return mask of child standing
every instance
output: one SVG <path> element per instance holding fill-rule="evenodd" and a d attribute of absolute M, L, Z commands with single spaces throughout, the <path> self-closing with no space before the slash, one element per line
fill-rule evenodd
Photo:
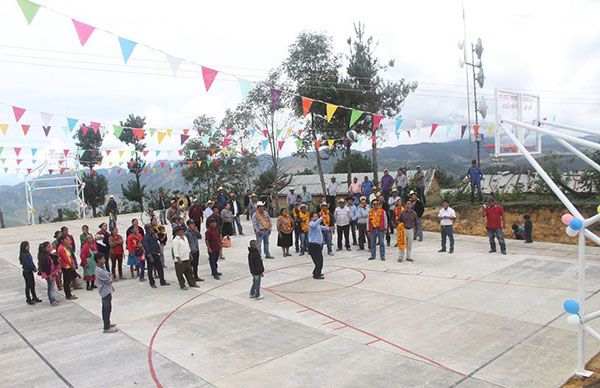
<path fill-rule="evenodd" d="M 260 292 L 261 279 L 264 275 L 264 268 L 263 264 L 256 240 L 251 240 L 249 244 L 248 251 L 248 260 L 250 272 L 253 277 L 253 281 L 249 296 L 250 298 L 259 300 L 264 298 L 263 297 Z"/>
<path fill-rule="evenodd" d="M 140 283 L 145 281 L 144 277 L 145 269 L 145 254 L 143 246 L 141 241 L 137 239 L 135 251 L 135 255 L 137 262 L 137 266 L 139 273 L 139 279 Z"/>
<path fill-rule="evenodd" d="M 30 245 L 27 241 L 23 241 L 20 245 L 19 259 L 22 266 L 24 281 L 25 279 L 25 288 L 26 300 L 27 304 L 32 305 L 36 303 L 42 301 L 36 296 L 35 287 L 34 272 L 38 271 L 37 270 L 34 264 L 33 259 L 29 251 Z"/>
<path fill-rule="evenodd" d="M 528 213 L 523 216 L 524 220 L 524 237 L 525 243 L 532 243 L 532 232 L 533 224 Z"/>
<path fill-rule="evenodd" d="M 129 265 L 131 274 L 131 278 L 134 278 L 134 270 L 139 270 L 137 267 L 138 264 L 137 259 L 135 252 L 139 242 L 141 241 L 141 237 L 139 233 L 138 228 L 134 228 L 131 233 L 127 236 L 127 240 L 126 244 L 128 252 L 128 256 L 127 265 Z"/>
<path fill-rule="evenodd" d="M 94 256 L 98 250 L 94 236 L 88 235 L 86 242 L 82 245 L 80 254 L 81 264 L 84 269 L 84 279 L 86 282 L 86 290 L 91 291 L 95 288 L 98 288 L 94 284 L 95 280 L 95 276 L 96 264 L 94 258 Z"/>
<path fill-rule="evenodd" d="M 112 277 L 110 272 L 105 269 L 106 258 L 102 252 L 98 252 L 92 257 L 96 264 L 95 273 L 95 277 L 98 283 L 98 289 L 102 302 L 103 333 L 114 333 L 118 331 L 115 324 L 110 324 L 110 316 L 112 309 L 112 293 L 114 289 L 112 285 Z"/>

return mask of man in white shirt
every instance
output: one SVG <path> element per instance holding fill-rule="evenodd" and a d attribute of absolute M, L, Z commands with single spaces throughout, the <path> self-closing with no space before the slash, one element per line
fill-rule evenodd
<path fill-rule="evenodd" d="M 335 207 L 335 199 L 338 193 L 338 189 L 339 185 L 336 181 L 336 177 L 332 175 L 330 179 L 331 179 L 330 183 L 327 184 L 326 188 L 326 192 L 327 202 L 329 203 L 330 209 Z"/>
<path fill-rule="evenodd" d="M 351 210 L 347 207 L 344 199 L 340 199 L 338 202 L 339 206 L 335 209 L 334 213 L 335 223 L 337 230 L 338 235 L 337 240 L 337 250 L 340 251 L 342 250 L 342 237 L 346 238 L 345 239 L 345 244 L 346 250 L 351 251 L 349 237 L 350 224 L 352 217 Z"/>
<path fill-rule="evenodd" d="M 198 287 L 196 283 L 192 269 L 189 243 L 184 233 L 184 229 L 181 227 L 175 227 L 175 236 L 172 243 L 173 258 L 175 262 L 175 270 L 181 290 L 187 290 L 186 281 L 187 280 L 189 286 L 194 288 Z"/>
<path fill-rule="evenodd" d="M 397 173 L 397 175 L 394 181 L 395 184 L 399 191 L 399 194 L 401 198 L 405 201 L 407 200 L 407 196 L 406 189 L 408 182 L 407 176 L 404 168 L 400 168 Z"/>
<path fill-rule="evenodd" d="M 212 215 L 213 211 L 212 212 L 213 201 L 209 201 L 206 203 L 206 207 L 203 213 L 203 219 L 206 220 Z"/>
<path fill-rule="evenodd" d="M 437 252 L 446 252 L 446 240 L 448 236 L 450 244 L 449 254 L 453 254 L 454 250 L 453 221 L 456 219 L 456 214 L 454 210 L 449 206 L 448 200 L 444 200 L 442 204 L 442 208 L 438 214 L 438 219 L 440 220 L 441 230 L 441 249 Z"/>

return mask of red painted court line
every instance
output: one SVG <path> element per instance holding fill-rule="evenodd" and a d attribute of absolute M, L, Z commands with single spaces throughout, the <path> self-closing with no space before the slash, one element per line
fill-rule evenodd
<path fill-rule="evenodd" d="M 322 324 L 322 325 L 326 325 L 336 322 L 335 320 L 333 320 L 323 323 Z"/>
<path fill-rule="evenodd" d="M 346 325 L 345 325 L 332 329 L 335 330 L 340 330 L 345 328 L 349 326 Z"/>
<path fill-rule="evenodd" d="M 300 310 L 295 313 L 302 313 L 307 311 L 311 311 L 307 309 L 303 309 L 305 310 Z"/>
<path fill-rule="evenodd" d="M 275 284 L 277 285 L 270 286 L 270 288 L 275 288 L 286 285 L 292 284 L 297 282 L 307 280 L 312 278 L 310 277 L 304 277 L 300 278 L 281 283 Z M 326 275 L 336 272 L 346 269 L 342 267 L 325 273 L 323 274 Z"/>
<path fill-rule="evenodd" d="M 366 346 L 373 344 L 377 342 L 381 342 L 380 341 L 379 339 L 375 339 L 375 340 L 369 342 L 364 345 L 368 345 Z"/>
<path fill-rule="evenodd" d="M 355 268 L 349 267 L 343 267 L 333 271 L 327 272 L 329 273 L 336 272 L 345 269 L 350 269 L 355 271 L 361 274 L 361 279 L 352 284 L 334 288 L 318 290 L 286 291 L 278 291 L 288 294 L 307 294 L 324 293 L 336 291 L 354 287 L 362 283 L 366 280 L 366 274 L 360 270 Z M 267 287 L 264 289 L 270 289 L 273 287 Z"/>

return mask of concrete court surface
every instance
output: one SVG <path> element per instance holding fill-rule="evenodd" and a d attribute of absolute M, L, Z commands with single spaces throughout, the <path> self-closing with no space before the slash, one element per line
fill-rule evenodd
<path fill-rule="evenodd" d="M 39 242 L 50 239 L 58 224 L 0 229 L 0 363 L 3 369 L 1 387 L 152 387 L 419 387 L 546 387 L 559 386 L 574 371 L 576 356 L 576 332 L 566 324 L 561 306 L 564 299 L 576 297 L 576 246 L 508 240 L 508 255 L 489 254 L 486 238 L 458 236 L 454 255 L 439 253 L 439 234 L 426 232 L 424 241 L 414 246 L 415 263 L 396 263 L 397 249 L 388 247 L 387 261 L 368 261 L 365 252 L 336 252 L 334 257 L 325 256 L 325 280 L 312 280 L 309 256 L 283 258 L 272 235 L 271 248 L 277 258 L 264 261 L 267 272 L 263 280 L 264 301 L 248 299 L 251 280 L 248 274 L 246 248 L 250 235 L 234 237 L 233 248 L 225 250 L 226 260 L 219 263 L 223 277 L 219 281 L 209 278 L 207 254 L 201 251 L 201 288 L 183 291 L 178 288 L 171 259 L 165 275 L 172 285 L 154 289 L 131 278 L 115 283 L 112 319 L 121 332 L 109 335 L 101 333 L 101 307 L 98 292 L 75 291 L 79 299 L 72 302 L 61 299 L 60 307 L 49 307 L 43 281 L 37 283 L 38 296 L 45 302 L 31 307 L 25 303 L 23 278 L 17 265 L 18 242 L 27 238 L 36 252 Z M 588 247 L 587 283 L 588 309 L 600 308 L 600 249 Z M 83 223 L 96 227 L 100 219 L 66 222 L 76 237 Z M 600 343 L 588 337 L 587 357 L 600 350 Z M 133 215 L 119 216 L 119 228 L 124 231 Z"/>

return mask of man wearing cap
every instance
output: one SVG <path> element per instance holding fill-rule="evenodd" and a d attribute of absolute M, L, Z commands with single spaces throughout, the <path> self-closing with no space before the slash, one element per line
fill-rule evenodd
<path fill-rule="evenodd" d="M 394 181 L 393 177 L 389 174 L 389 170 L 386 168 L 382 177 L 381 180 L 380 184 L 382 192 L 386 202 L 389 198 L 393 185 Z"/>
<path fill-rule="evenodd" d="M 358 240 L 359 250 L 365 250 L 365 242 L 368 241 L 368 246 L 370 249 L 371 242 L 368 225 L 370 208 L 365 197 L 361 197 L 359 205 L 356 210 L 356 221 L 359 235 Z"/>
<path fill-rule="evenodd" d="M 240 202 L 238 201 L 234 192 L 229 192 L 229 199 L 230 209 L 232 213 L 234 222 L 233 227 L 233 233 L 234 237 L 238 232 L 240 235 L 244 235 L 243 230 L 241 223 L 240 217 L 243 212 Z M 237 233 L 235 232 L 237 227 Z"/>
<path fill-rule="evenodd" d="M 372 201 L 372 207 L 369 212 L 368 226 L 371 239 L 371 254 L 368 260 L 374 260 L 376 257 L 376 248 L 378 244 L 380 248 L 380 256 L 382 261 L 385 261 L 385 249 L 384 234 L 387 228 L 387 217 L 383 208 L 381 208 L 377 199 Z"/>
<path fill-rule="evenodd" d="M 496 253 L 496 248 L 495 237 L 497 238 L 499 243 L 502 254 L 506 255 L 506 246 L 503 234 L 503 228 L 505 225 L 505 221 L 503 215 L 503 208 L 501 205 L 497 204 L 494 198 L 490 196 L 487 200 L 487 204 L 483 204 L 483 212 L 486 219 L 486 225 L 490 245 L 490 249 L 489 253 Z"/>
<path fill-rule="evenodd" d="M 333 218 L 331 213 L 329 209 L 329 204 L 326 202 L 322 202 L 320 207 L 321 207 L 319 214 L 319 218 L 323 219 L 321 224 L 327 228 L 322 230 L 323 236 L 323 244 L 327 246 L 327 255 L 333 255 L 332 242 L 332 232 L 331 228 L 333 225 Z"/>
<path fill-rule="evenodd" d="M 404 168 L 400 168 L 398 171 L 395 179 L 394 182 L 396 186 L 399 191 L 399 195 L 405 202 L 407 199 L 406 194 L 406 188 L 408 184 L 408 180 L 406 174 L 406 172 Z"/>
<path fill-rule="evenodd" d="M 217 203 L 219 207 L 219 210 L 222 210 L 227 202 L 227 196 L 223 187 L 221 185 L 218 189 L 217 199 Z"/>
<path fill-rule="evenodd" d="M 331 180 L 328 184 L 326 188 L 326 193 L 327 201 L 329 204 L 330 208 L 334 208 L 335 206 L 335 200 L 338 193 L 339 184 L 336 181 L 336 177 L 332 175 L 330 179 Z"/>
<path fill-rule="evenodd" d="M 337 250 L 340 251 L 342 250 L 342 236 L 345 240 L 345 246 L 346 250 L 351 251 L 350 245 L 349 236 L 350 223 L 352 219 L 351 211 L 346 205 L 344 198 L 338 200 L 338 207 L 335 209 L 334 214 L 335 222 L 338 234 L 337 239 Z"/>
<path fill-rule="evenodd" d="M 361 193 L 361 183 L 359 182 L 357 177 L 353 177 L 352 183 L 349 186 L 348 190 L 348 194 L 352 197 L 355 204 L 358 204 Z"/>
<path fill-rule="evenodd" d="M 258 203 L 256 194 L 252 193 L 250 196 L 250 200 L 249 204 L 247 208 L 247 211 L 251 220 L 255 213 L 256 212 L 257 204 Z"/>
<path fill-rule="evenodd" d="M 368 200 L 372 193 L 373 189 L 373 182 L 369 180 L 369 178 L 366 174 L 363 181 L 361 185 L 361 190 L 362 196 L 363 196 Z"/>
<path fill-rule="evenodd" d="M 310 211 L 311 206 L 312 202 L 312 195 L 307 189 L 305 185 L 302 186 L 302 191 L 300 195 L 301 202 L 307 206 L 307 210 Z"/>
<path fill-rule="evenodd" d="M 109 217 L 109 230 L 115 229 L 117 220 L 118 208 L 117 204 L 113 195 L 109 195 L 109 200 L 106 206 L 107 213 Z"/>
<path fill-rule="evenodd" d="M 270 255 L 269 244 L 269 237 L 271 232 L 272 226 L 271 220 L 268 214 L 265 210 L 265 204 L 262 202 L 257 202 L 256 207 L 256 212 L 252 217 L 252 221 L 253 227 L 255 232 L 259 251 L 262 255 L 261 248 L 261 242 L 264 246 L 264 250 L 265 258 L 269 259 L 273 259 L 274 257 Z"/>
<path fill-rule="evenodd" d="M 419 239 L 419 241 L 423 241 L 422 219 L 421 221 L 424 211 L 424 205 L 420 199 L 415 192 L 411 190 L 409 194 L 410 200 L 412 204 L 412 208 L 415 212 L 417 216 L 414 233 L 413 240 Z"/>
<path fill-rule="evenodd" d="M 417 196 L 421 201 L 424 207 L 425 205 L 426 207 L 425 188 L 426 184 L 425 183 L 425 173 L 422 171 L 420 166 L 416 166 L 416 172 L 412 178 L 412 179 L 415 184 L 415 188 Z"/>
<path fill-rule="evenodd" d="M 172 243 L 172 249 L 173 259 L 175 263 L 175 269 L 180 288 L 183 290 L 187 290 L 186 283 L 186 279 L 189 286 L 194 288 L 198 287 L 194 278 L 190 259 L 191 255 L 189 243 L 182 227 L 175 227 L 175 236 Z M 194 225 L 193 221 L 190 220 L 192 225 Z M 196 241 L 196 248 L 197 246 L 197 238 Z"/>
<path fill-rule="evenodd" d="M 289 193 L 287 195 L 287 200 L 288 208 L 290 212 L 293 210 L 294 206 L 297 201 L 298 196 L 299 195 L 295 194 L 295 189 L 296 188 L 292 187 L 289 189 Z"/>

